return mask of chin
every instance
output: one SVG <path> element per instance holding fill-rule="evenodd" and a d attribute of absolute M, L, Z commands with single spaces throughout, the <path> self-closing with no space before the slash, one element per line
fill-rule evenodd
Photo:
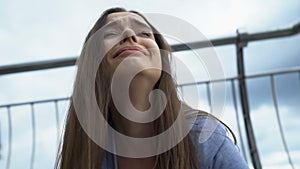
<path fill-rule="evenodd" d="M 146 80 L 148 84 L 149 83 L 155 84 L 153 86 L 157 83 L 161 76 L 161 71 L 156 69 L 146 69 L 148 70 L 144 70 L 135 76 L 135 79 Z"/>

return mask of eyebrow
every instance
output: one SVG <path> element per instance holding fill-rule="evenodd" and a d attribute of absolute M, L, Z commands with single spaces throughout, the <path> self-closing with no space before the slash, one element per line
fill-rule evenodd
<path fill-rule="evenodd" d="M 132 21 L 137 25 L 148 28 L 149 29 L 152 31 L 152 28 L 147 24 L 143 22 L 141 22 L 141 21 L 134 18 L 129 18 L 130 21 Z M 117 21 L 113 21 L 103 26 L 106 28 L 112 27 L 120 25 L 122 25 L 121 20 L 115 20 Z"/>
<path fill-rule="evenodd" d="M 152 30 L 150 26 L 144 22 L 142 22 L 136 19 L 132 19 L 134 23 L 140 26 L 146 27 L 150 29 L 151 30 Z"/>

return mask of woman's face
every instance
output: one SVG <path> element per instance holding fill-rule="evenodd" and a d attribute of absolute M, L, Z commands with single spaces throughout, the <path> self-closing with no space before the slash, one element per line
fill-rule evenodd
<path fill-rule="evenodd" d="M 108 15 L 106 23 L 103 28 L 103 46 L 106 53 L 104 60 L 105 66 L 105 70 L 111 77 L 115 72 L 115 71 L 122 61 L 127 58 L 131 59 L 121 64 L 127 64 L 123 68 L 122 73 L 130 72 L 132 68 L 133 69 L 139 69 L 144 70 L 137 74 L 148 78 L 154 82 L 154 85 L 160 77 L 162 64 L 161 61 L 161 56 L 159 48 L 155 40 L 154 35 L 151 28 L 144 19 L 140 16 L 134 13 L 128 12 L 116 12 Z"/>

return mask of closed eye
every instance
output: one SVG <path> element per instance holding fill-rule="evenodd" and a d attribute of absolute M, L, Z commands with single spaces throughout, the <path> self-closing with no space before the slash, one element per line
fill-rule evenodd
<path fill-rule="evenodd" d="M 104 38 L 108 38 L 117 36 L 119 34 L 116 32 L 107 32 L 104 34 Z"/>
<path fill-rule="evenodd" d="M 147 37 L 151 37 L 151 33 L 147 32 L 142 32 L 138 34 L 140 35 L 138 36 Z"/>

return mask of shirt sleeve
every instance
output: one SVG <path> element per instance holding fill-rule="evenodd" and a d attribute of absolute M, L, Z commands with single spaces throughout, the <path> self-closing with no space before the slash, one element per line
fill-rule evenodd
<path fill-rule="evenodd" d="M 194 143 L 195 148 L 198 161 L 201 168 L 208 169 L 249 169 L 249 168 L 237 148 L 232 141 L 227 135 L 227 132 L 224 126 L 214 118 L 206 116 L 201 116 L 196 119 L 193 125 L 190 135 Z"/>

